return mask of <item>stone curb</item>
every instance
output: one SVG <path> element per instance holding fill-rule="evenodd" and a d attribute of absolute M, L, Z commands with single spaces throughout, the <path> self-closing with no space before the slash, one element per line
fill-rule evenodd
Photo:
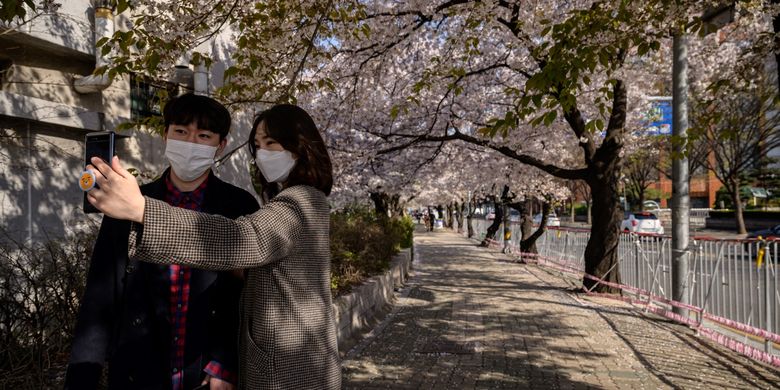
<path fill-rule="evenodd" d="M 383 274 L 372 277 L 356 288 L 350 293 L 334 299 L 333 307 L 339 352 L 343 356 L 379 323 L 391 310 L 395 300 L 394 291 L 402 286 L 409 276 L 412 267 L 413 253 L 413 248 L 408 248 L 400 251 L 391 261 L 390 268 Z"/>

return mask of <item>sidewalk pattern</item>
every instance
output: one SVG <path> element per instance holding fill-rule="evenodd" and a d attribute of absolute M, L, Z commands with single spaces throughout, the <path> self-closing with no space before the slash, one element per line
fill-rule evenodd
<path fill-rule="evenodd" d="M 399 297 L 391 314 L 373 333 L 348 353 L 344 361 L 344 389 L 472 389 L 476 388 L 549 389 L 657 389 L 661 388 L 702 389 L 722 388 L 753 389 L 780 389 L 780 372 L 697 337 L 687 328 L 647 315 L 632 307 L 612 300 L 583 297 L 572 292 L 565 280 L 536 266 L 518 264 L 496 251 L 477 247 L 475 243 L 453 233 L 418 233 L 415 243 L 416 256 L 413 276 Z"/>

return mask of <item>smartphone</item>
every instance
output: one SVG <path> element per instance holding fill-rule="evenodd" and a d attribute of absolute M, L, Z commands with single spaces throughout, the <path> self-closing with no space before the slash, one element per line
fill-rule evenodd
<path fill-rule="evenodd" d="M 110 162 L 115 153 L 115 133 L 112 131 L 103 131 L 101 132 L 94 132 L 88 133 L 85 137 L 85 160 L 84 167 L 91 163 L 90 159 L 93 157 L 98 157 L 110 164 Z M 83 199 L 83 211 L 86 213 L 95 213 L 100 212 L 87 200 L 87 192 L 84 192 Z"/>

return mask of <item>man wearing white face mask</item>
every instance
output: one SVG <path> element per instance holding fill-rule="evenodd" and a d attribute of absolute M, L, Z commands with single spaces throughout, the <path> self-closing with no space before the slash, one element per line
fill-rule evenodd
<path fill-rule="evenodd" d="M 88 389 L 97 387 L 103 366 L 109 363 L 108 387 L 112 389 L 154 388 L 159 389 L 190 389 L 205 383 L 212 389 L 232 389 L 237 382 L 238 309 L 242 282 L 235 274 L 194 269 L 178 265 L 157 265 L 128 259 L 129 222 L 105 217 L 95 246 L 75 334 L 65 388 Z M 253 213 L 259 207 L 255 198 L 247 192 L 218 179 L 210 170 L 215 158 L 223 151 L 230 126 L 229 112 L 221 104 L 207 97 L 188 94 L 172 99 L 164 108 L 165 132 L 165 156 L 171 166 L 157 180 L 140 188 L 149 197 L 162 200 L 173 206 L 234 218 Z"/>

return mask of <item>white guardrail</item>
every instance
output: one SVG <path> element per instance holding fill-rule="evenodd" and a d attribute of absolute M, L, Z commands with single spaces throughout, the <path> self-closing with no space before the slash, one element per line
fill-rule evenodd
<path fill-rule="evenodd" d="M 774 365 L 780 365 L 780 356 L 776 355 L 780 341 L 780 281 L 778 275 L 778 259 L 780 255 L 780 240 L 773 241 L 699 238 L 691 239 L 688 280 L 690 305 L 696 309 L 683 322 L 709 327 L 714 324 L 727 327 L 732 332 L 727 336 L 739 339 L 746 345 L 754 345 L 762 356 L 762 360 Z M 643 290 L 638 294 L 650 300 L 649 296 L 657 297 L 661 305 L 672 300 L 672 290 L 671 237 L 630 234 L 620 234 L 618 250 L 618 265 L 624 292 L 630 294 L 635 289 Z M 584 273 L 584 252 L 590 233 L 585 229 L 550 227 L 536 242 L 540 258 L 548 259 L 560 267 Z M 492 221 L 473 219 L 474 238 L 483 239 Z M 521 235 L 519 224 L 512 223 L 510 245 L 518 249 Z M 495 234 L 498 244 L 503 245 L 503 227 Z M 468 235 L 464 226 L 463 234 Z M 744 347 L 731 347 L 738 350 Z"/>

